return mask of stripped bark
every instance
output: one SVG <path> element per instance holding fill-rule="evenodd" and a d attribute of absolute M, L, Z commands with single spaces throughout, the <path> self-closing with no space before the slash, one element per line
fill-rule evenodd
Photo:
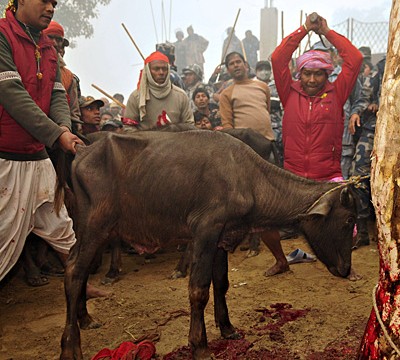
<path fill-rule="evenodd" d="M 399 262 L 400 236 L 400 36 L 400 1 L 393 0 L 390 19 L 387 57 L 376 127 L 371 176 L 372 198 L 375 210 L 378 233 L 378 246 L 380 254 L 380 271 L 378 284 L 372 295 L 372 300 L 376 308 L 372 310 L 360 348 L 358 359 L 399 359 L 400 337 L 400 267 Z"/>

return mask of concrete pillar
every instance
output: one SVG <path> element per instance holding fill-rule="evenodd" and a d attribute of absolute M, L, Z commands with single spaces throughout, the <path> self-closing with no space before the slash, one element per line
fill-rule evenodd
<path fill-rule="evenodd" d="M 268 59 L 276 47 L 277 46 L 278 20 L 278 9 L 274 7 L 267 7 L 267 3 L 265 8 L 261 9 L 260 20 L 260 60 Z"/>

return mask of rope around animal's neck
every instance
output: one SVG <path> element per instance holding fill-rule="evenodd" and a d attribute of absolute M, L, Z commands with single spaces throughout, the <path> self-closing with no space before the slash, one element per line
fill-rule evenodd
<path fill-rule="evenodd" d="M 348 179 L 349 180 L 344 180 L 337 183 L 341 184 L 337 186 L 322 194 L 309 208 L 307 212 L 311 209 L 325 196 L 329 194 L 338 189 L 346 187 L 350 185 L 354 185 L 357 189 L 363 186 L 361 183 L 363 179 L 364 180 L 370 178 L 370 175 L 366 175 L 364 176 L 353 176 Z"/>
<path fill-rule="evenodd" d="M 376 296 L 378 285 L 379 284 L 376 284 L 372 291 L 372 295 L 373 305 L 376 317 L 378 321 L 386 339 L 389 343 L 394 351 L 399 355 L 400 355 L 400 351 L 396 345 L 394 343 L 389 335 L 384 323 L 383 322 L 380 315 L 377 304 L 376 300 Z"/>

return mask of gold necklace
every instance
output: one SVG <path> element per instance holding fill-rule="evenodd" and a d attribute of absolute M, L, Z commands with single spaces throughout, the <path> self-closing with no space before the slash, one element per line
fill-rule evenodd
<path fill-rule="evenodd" d="M 41 49 L 39 45 L 36 42 L 30 32 L 28 26 L 24 24 L 26 31 L 26 32 L 30 38 L 33 42 L 35 46 L 35 55 L 37 67 L 36 77 L 40 80 L 43 78 L 43 75 L 40 68 L 41 55 L 40 50 Z"/>

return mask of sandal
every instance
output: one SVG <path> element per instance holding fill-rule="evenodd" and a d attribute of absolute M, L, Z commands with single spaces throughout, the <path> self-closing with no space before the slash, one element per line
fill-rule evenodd
<path fill-rule="evenodd" d="M 288 255 L 287 254 L 286 258 L 289 264 L 303 263 L 306 262 L 312 262 L 316 261 L 316 256 L 309 254 L 305 252 L 300 249 L 296 249 Z"/>

